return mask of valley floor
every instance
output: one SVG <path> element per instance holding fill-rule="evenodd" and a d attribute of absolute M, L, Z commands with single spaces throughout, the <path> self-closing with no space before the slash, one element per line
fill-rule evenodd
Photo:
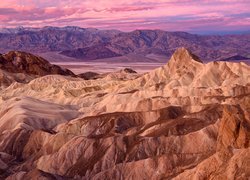
<path fill-rule="evenodd" d="M 100 73 L 104 73 L 117 71 L 126 68 L 130 68 L 134 70 L 139 73 L 143 73 L 147 72 L 152 71 L 152 70 L 162 66 L 167 63 L 148 63 L 144 62 L 138 63 L 119 63 L 101 62 L 56 62 L 52 64 L 55 64 L 65 68 L 69 69 L 76 74 L 84 73 L 85 72 L 90 71 Z"/>

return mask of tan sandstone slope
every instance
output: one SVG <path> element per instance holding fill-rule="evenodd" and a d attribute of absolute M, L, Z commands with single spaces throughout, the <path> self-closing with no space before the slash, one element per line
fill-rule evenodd
<path fill-rule="evenodd" d="M 2 87 L 0 95 L 0 178 L 15 179 L 148 179 L 244 179 L 250 178 L 250 67 L 244 63 L 212 62 L 205 64 L 197 57 L 184 48 L 179 48 L 173 55 L 166 65 L 144 75 L 127 75 L 123 72 L 119 72 L 91 80 L 86 80 L 58 75 L 50 75 L 37 78 L 28 83 L 14 82 L 8 87 Z"/>

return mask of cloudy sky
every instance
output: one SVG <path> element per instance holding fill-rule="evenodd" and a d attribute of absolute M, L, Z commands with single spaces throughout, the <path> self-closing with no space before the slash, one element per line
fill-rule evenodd
<path fill-rule="evenodd" d="M 69 26 L 92 27 L 102 29 L 117 29 L 125 31 L 129 31 L 137 29 L 161 29 L 169 31 L 184 31 L 202 33 L 225 32 L 238 32 L 250 30 L 250 0 L 0 0 L 0 28 L 22 26 L 28 27 L 57 26 Z"/>

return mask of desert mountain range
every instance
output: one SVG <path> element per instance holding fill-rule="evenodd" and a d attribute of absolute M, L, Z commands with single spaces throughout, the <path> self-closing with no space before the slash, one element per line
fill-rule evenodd
<path fill-rule="evenodd" d="M 113 30 L 101 30 L 90 28 L 68 27 L 58 28 L 60 27 L 45 27 L 43 28 L 24 28 L 0 29 L 0 43 L 1 45 L 0 52 L 5 53 L 12 50 L 19 51 L 23 51 L 35 53 L 51 61 L 86 61 L 101 60 L 128 62 L 165 62 L 179 46 L 186 47 L 205 61 L 217 60 L 234 59 L 235 56 L 241 58 L 241 60 L 250 58 L 249 45 L 250 34 L 232 35 L 199 35 L 182 32 L 169 32 L 158 30 L 137 30 L 130 32 L 124 32 Z"/>
<path fill-rule="evenodd" d="M 130 179 L 233 179 L 246 179 L 250 177 L 250 68 L 247 64 L 219 61 L 205 63 L 196 55 L 184 48 L 178 48 L 165 65 L 145 74 L 138 74 L 129 69 L 104 75 L 90 74 L 99 77 L 85 80 L 79 76 L 75 76 L 69 71 L 47 63 L 39 57 L 31 58 L 31 53 L 24 57 L 14 52 L 0 56 L 0 69 L 2 81 L 0 92 L 0 178 L 9 180 L 16 179 Z M 15 69 L 22 74 L 23 81 L 16 79 Z M 10 79 L 10 83 L 5 83 L 6 79 Z M 22 36 L 17 33 L 15 36 Z"/>

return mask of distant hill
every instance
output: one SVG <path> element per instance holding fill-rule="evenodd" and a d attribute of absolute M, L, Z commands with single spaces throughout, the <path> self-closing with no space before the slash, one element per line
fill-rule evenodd
<path fill-rule="evenodd" d="M 155 59 L 157 61 L 166 61 L 175 50 L 179 47 L 186 47 L 206 61 L 215 60 L 220 60 L 225 57 L 230 57 L 237 54 L 243 57 L 248 57 L 250 54 L 249 50 L 250 48 L 250 33 L 246 34 L 230 35 L 199 35 L 182 32 L 169 32 L 158 30 L 137 30 L 130 32 L 123 32 L 115 30 L 100 30 L 91 28 L 69 27 L 65 27 L 61 28 L 57 27 L 46 27 L 42 28 L 28 28 L 0 29 L 0 52 L 6 52 L 12 50 L 24 51 L 33 53 L 42 54 L 47 58 L 46 53 L 48 53 L 51 61 L 57 61 L 59 60 L 52 57 L 61 57 L 61 56 L 74 58 L 80 61 L 98 60 L 107 58 L 120 57 L 127 57 L 128 53 L 132 57 L 141 57 L 138 59 L 126 60 L 135 62 L 138 61 L 154 61 L 153 57 L 166 57 L 159 59 Z M 69 61 L 71 58 L 60 58 L 61 61 Z"/>

